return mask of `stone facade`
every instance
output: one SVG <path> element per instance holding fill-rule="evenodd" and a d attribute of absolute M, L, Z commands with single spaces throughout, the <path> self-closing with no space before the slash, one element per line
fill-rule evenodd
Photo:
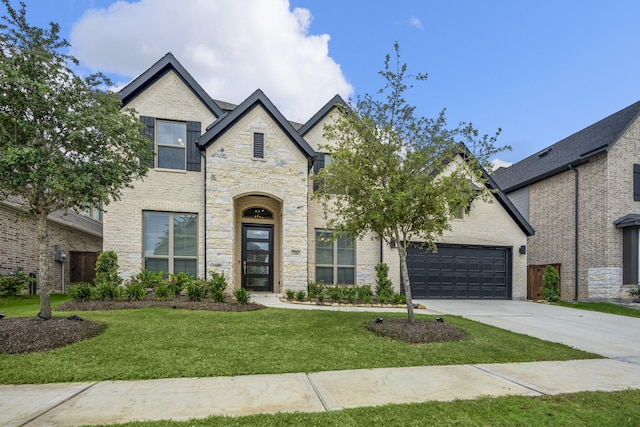
<path fill-rule="evenodd" d="M 315 281 L 315 231 L 327 227 L 322 207 L 312 199 L 311 165 L 314 152 L 324 151 L 324 125 L 335 118 L 331 113 L 320 119 L 301 135 L 283 121 L 268 99 L 258 91 L 226 115 L 216 118 L 209 103 L 178 67 L 144 81 L 143 90 L 126 90 L 131 95 L 125 108 L 134 108 L 141 116 L 180 121 L 198 121 L 205 136 L 198 142 L 205 147 L 201 172 L 193 172 L 152 169 L 144 179 L 135 183 L 133 188 L 124 192 L 121 199 L 108 207 L 104 216 L 104 249 L 118 253 L 122 276 L 126 279 L 144 267 L 143 211 L 198 214 L 198 275 L 203 278 L 213 271 L 225 273 L 231 287 L 237 288 L 243 285 L 243 225 L 266 228 L 273 231 L 273 292 L 306 289 L 308 281 Z M 525 234 L 500 204 L 476 201 L 470 214 L 453 224 L 453 229 L 442 237 L 442 241 L 448 243 L 508 246 L 515 249 L 527 243 Z M 390 276 L 398 291 L 400 286 L 397 251 L 382 243 L 371 233 L 355 242 L 356 284 L 375 284 L 375 264 L 383 261 L 390 265 Z M 513 255 L 513 299 L 526 296 L 526 256 Z M 264 134 L 264 157 L 254 157 L 254 134 Z M 265 209 L 273 215 L 268 217 L 245 217 L 242 213 L 251 208 Z"/>

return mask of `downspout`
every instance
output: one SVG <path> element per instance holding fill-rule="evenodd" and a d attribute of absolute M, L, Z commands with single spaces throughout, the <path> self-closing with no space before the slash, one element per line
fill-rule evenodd
<path fill-rule="evenodd" d="M 207 281 L 208 280 L 207 275 L 207 169 L 206 171 L 207 163 L 206 158 L 205 147 L 202 146 L 196 143 L 201 156 L 204 161 L 203 168 L 203 185 L 204 213 L 204 240 L 203 244 L 204 254 L 204 280 Z"/>
<path fill-rule="evenodd" d="M 578 301 L 579 287 L 579 172 L 577 168 L 570 164 L 569 168 L 575 171 L 575 206 L 574 210 L 575 216 L 574 221 L 575 227 L 574 234 L 575 232 L 574 238 L 575 246 L 574 250 L 575 256 L 574 264 L 575 272 L 574 270 L 575 292 L 574 301 Z"/>

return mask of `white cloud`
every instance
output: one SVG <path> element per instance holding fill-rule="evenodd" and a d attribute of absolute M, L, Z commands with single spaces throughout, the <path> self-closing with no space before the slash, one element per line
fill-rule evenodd
<path fill-rule="evenodd" d="M 499 168 L 502 167 L 506 168 L 512 165 L 513 163 L 508 162 L 500 160 L 500 159 L 497 158 L 492 161 L 492 170 L 495 171 Z"/>
<path fill-rule="evenodd" d="M 298 8 L 291 11 L 288 0 L 240 0 L 226 1 L 194 0 L 142 0 L 134 3 L 119 1 L 104 9 L 91 9 L 74 25 L 70 37 L 72 52 L 86 67 L 109 74 L 114 73 L 132 78 L 140 74 L 168 52 L 173 54 L 213 98 L 238 104 L 257 89 L 262 89 L 288 119 L 304 122 L 337 93 L 346 99 L 352 95 L 353 87 L 348 83 L 339 66 L 328 54 L 329 35 L 309 35 L 312 18 L 310 10 Z"/>
<path fill-rule="evenodd" d="M 424 28 L 420 20 L 414 16 L 412 16 L 409 21 L 409 24 L 421 30 L 424 30 Z"/>

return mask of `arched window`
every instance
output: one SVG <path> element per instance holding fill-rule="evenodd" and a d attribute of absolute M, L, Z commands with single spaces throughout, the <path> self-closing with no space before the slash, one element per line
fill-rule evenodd
<path fill-rule="evenodd" d="M 273 219 L 273 213 L 265 208 L 254 207 L 247 209 L 243 212 L 243 218 L 266 219 Z"/>

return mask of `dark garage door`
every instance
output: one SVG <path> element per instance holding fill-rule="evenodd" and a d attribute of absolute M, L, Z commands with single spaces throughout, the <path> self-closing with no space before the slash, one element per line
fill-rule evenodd
<path fill-rule="evenodd" d="M 407 255 L 407 263 L 413 298 L 440 299 L 511 299 L 511 249 L 506 247 L 496 247 L 453 245 L 438 245 L 438 253 L 433 253 L 421 248 L 409 247 Z"/>

